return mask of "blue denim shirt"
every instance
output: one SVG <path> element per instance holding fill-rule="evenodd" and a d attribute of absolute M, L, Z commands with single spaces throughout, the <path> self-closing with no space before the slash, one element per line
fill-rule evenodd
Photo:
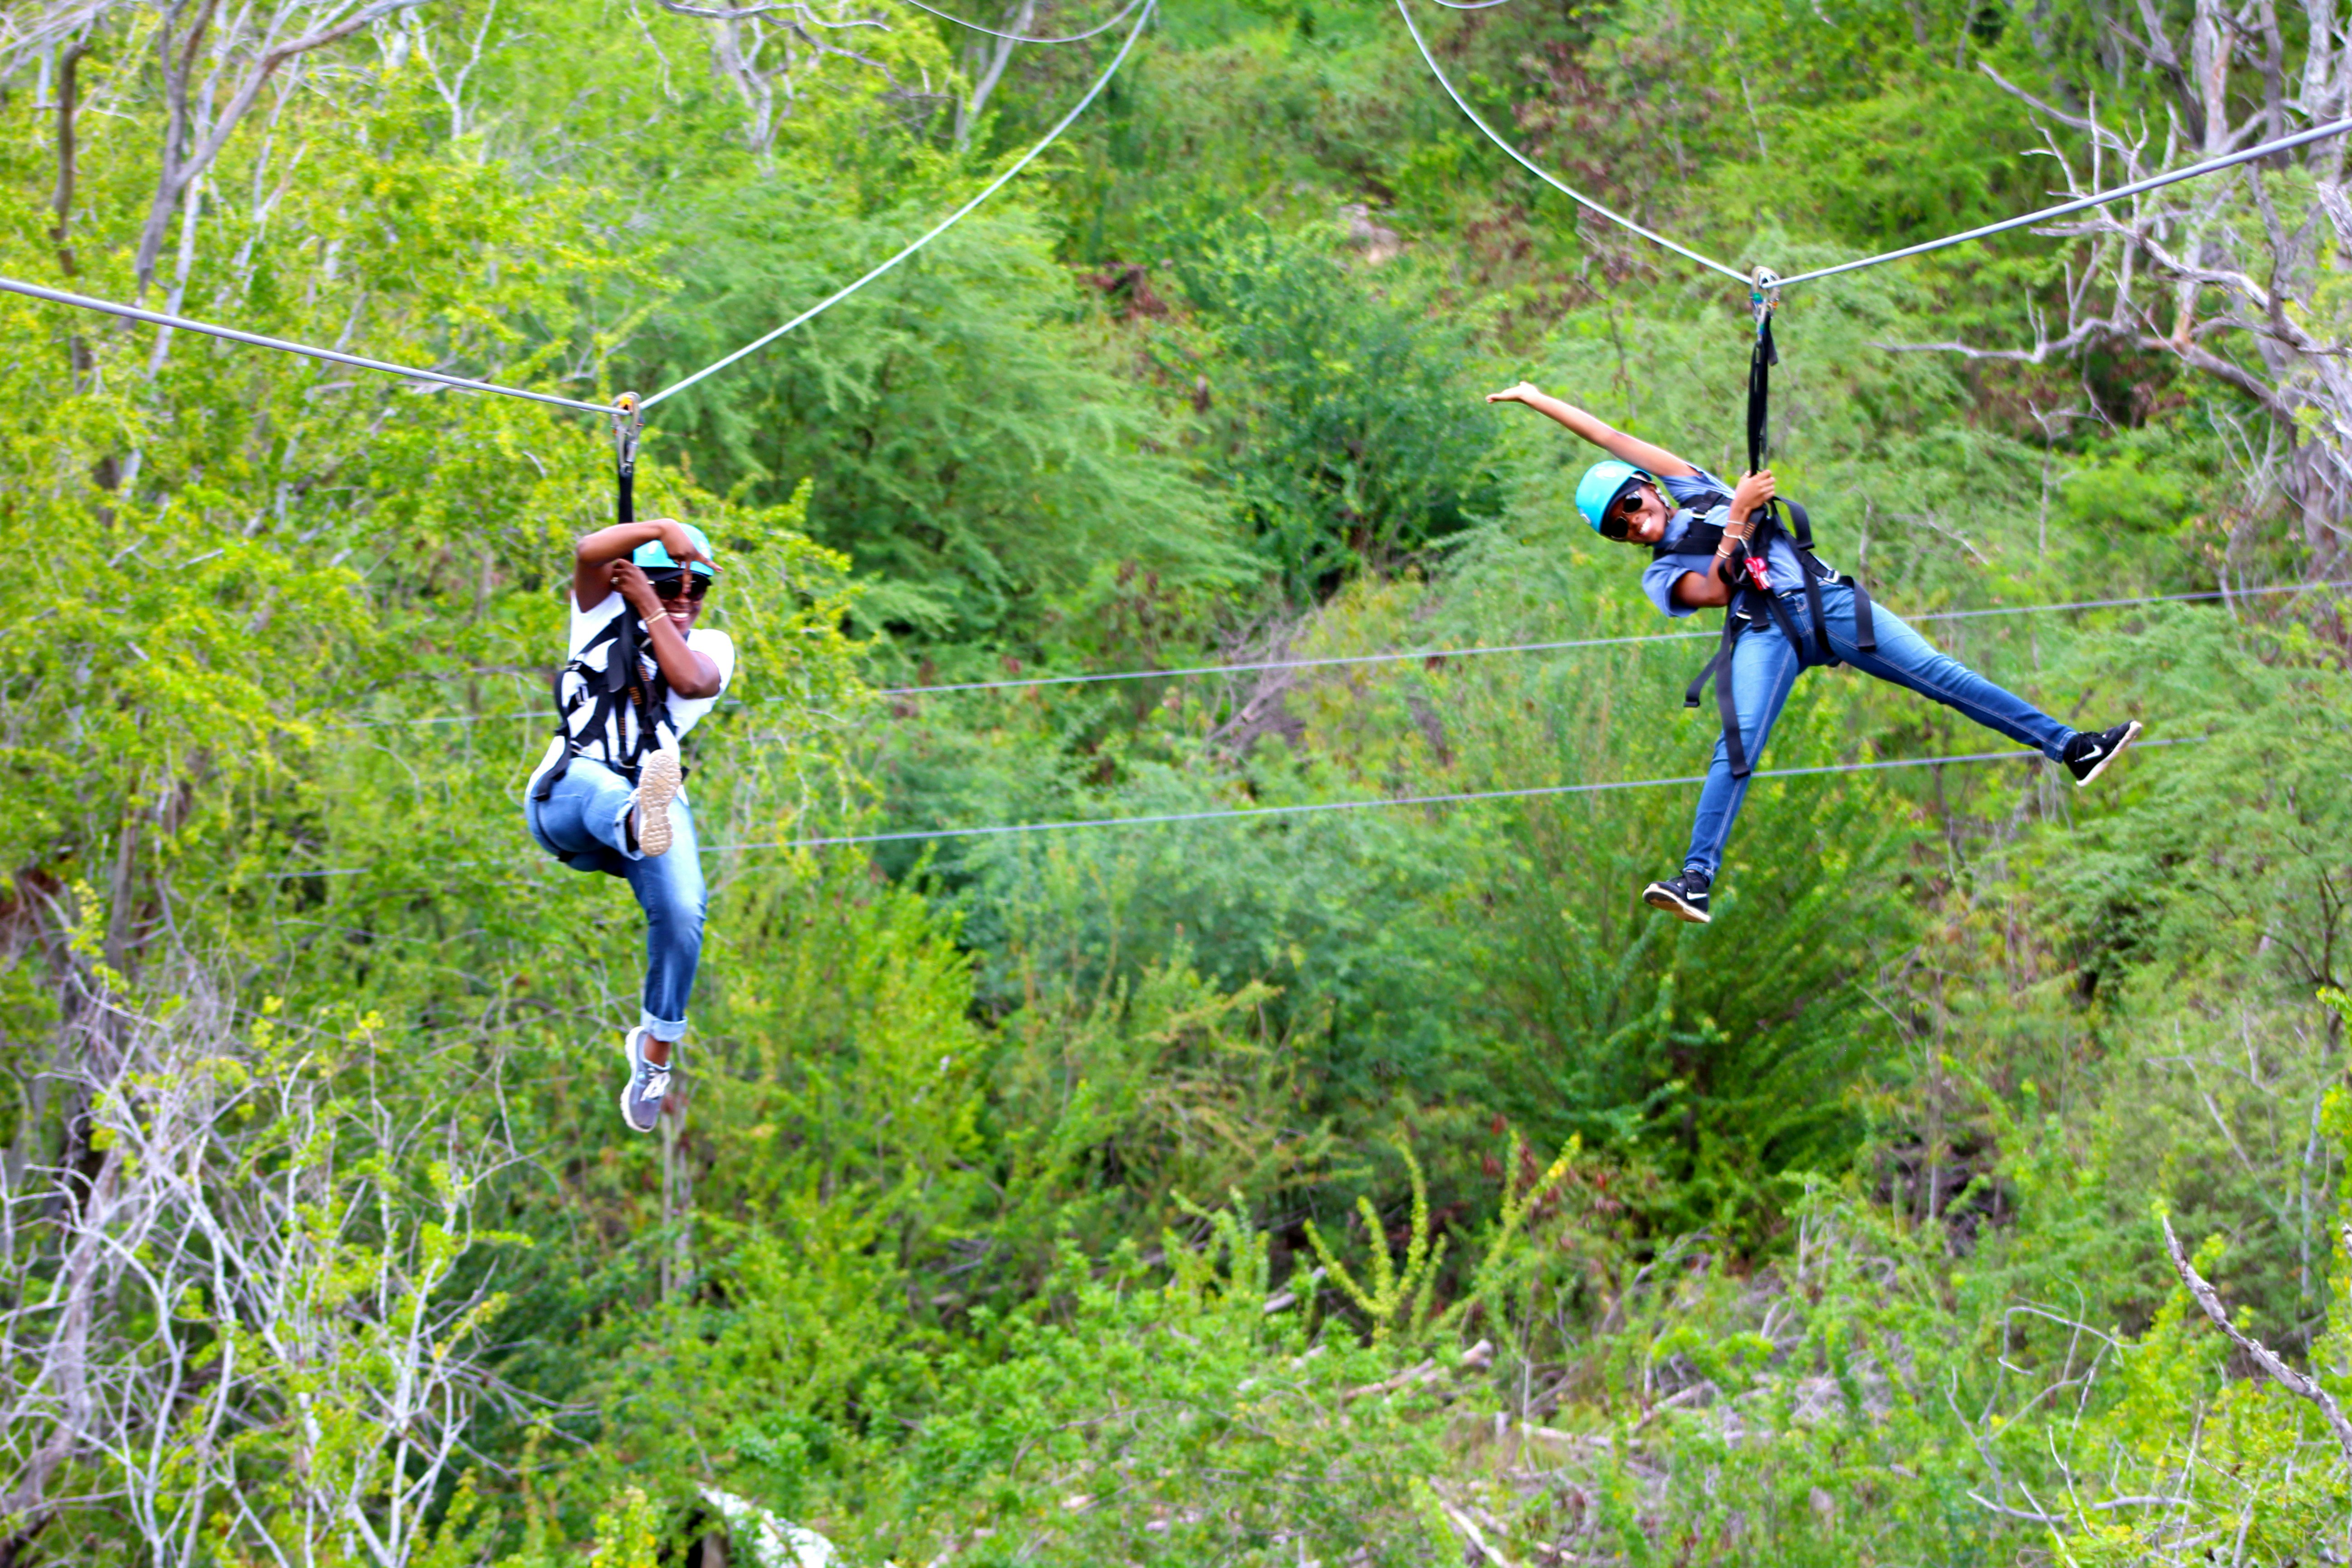
<path fill-rule="evenodd" d="M 1694 608 L 1675 602 L 1673 587 L 1685 571 L 1709 576 L 1716 569 L 1711 549 L 1685 553 L 1673 553 L 1673 548 L 1698 521 L 1721 525 L 1727 521 L 1730 487 L 1708 472 L 1700 470 L 1689 477 L 1661 476 L 1657 482 L 1680 506 L 1669 518 L 1660 542 L 1669 552 L 1656 557 L 1644 568 L 1642 583 L 1644 591 L 1662 614 L 1674 618 L 1694 614 Z M 1797 591 L 1803 586 L 1803 574 L 1794 549 L 1785 537 L 1775 538 L 1767 559 L 1769 581 L 1775 595 Z"/>

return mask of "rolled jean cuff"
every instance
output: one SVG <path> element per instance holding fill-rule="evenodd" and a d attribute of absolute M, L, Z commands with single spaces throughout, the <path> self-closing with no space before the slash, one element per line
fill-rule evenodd
<path fill-rule="evenodd" d="M 659 1019 L 649 1012 L 641 1012 L 641 1026 L 649 1037 L 667 1043 L 675 1043 L 682 1039 L 688 1029 L 688 1022 L 683 1019 L 673 1021 Z"/>
<path fill-rule="evenodd" d="M 627 860 L 644 859 L 643 851 L 636 847 L 628 827 L 628 819 L 636 804 L 636 792 L 633 789 L 623 798 L 613 822 L 613 835 L 610 841 L 614 849 Z"/>

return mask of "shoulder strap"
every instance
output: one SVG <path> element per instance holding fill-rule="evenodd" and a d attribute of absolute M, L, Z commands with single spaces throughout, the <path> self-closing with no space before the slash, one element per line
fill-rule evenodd
<path fill-rule="evenodd" d="M 1719 548 L 1725 533 L 1723 525 L 1694 521 L 1671 546 L 1661 544 L 1654 547 L 1654 559 L 1673 555 L 1713 553 Z"/>
<path fill-rule="evenodd" d="M 554 685 L 557 710 L 556 737 L 565 748 L 556 763 L 542 777 L 534 796 L 544 801 L 567 772 L 571 762 L 583 749 L 583 740 L 574 734 L 573 721 L 583 705 L 593 705 L 586 730 L 604 746 L 606 764 L 631 779 L 647 746 L 660 747 L 669 729 L 667 680 L 657 665 L 650 680 L 642 675 L 640 647 L 644 628 L 633 610 L 624 608 L 559 669 Z M 622 710 L 627 709 L 635 721 L 625 754 L 613 754 L 611 742 Z M 589 667 L 584 656 L 609 644 L 612 648 L 601 671 Z M 562 689 L 565 675 L 579 675 L 582 686 L 567 700 Z"/>
<path fill-rule="evenodd" d="M 1703 521 L 1719 506 L 1728 506 L 1731 497 L 1717 490 L 1702 493 L 1697 500 L 1678 504 L 1675 510 L 1690 512 L 1693 520 L 1671 547 L 1662 544 L 1653 547 L 1654 560 L 1671 554 L 1712 553 L 1719 547 L 1725 531 L 1723 526 Z"/>

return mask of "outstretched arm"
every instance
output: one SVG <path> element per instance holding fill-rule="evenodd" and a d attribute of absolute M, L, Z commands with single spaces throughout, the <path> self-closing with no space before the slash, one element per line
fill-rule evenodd
<path fill-rule="evenodd" d="M 1520 402 L 1544 414 L 1580 437 L 1608 451 L 1612 456 L 1658 477 L 1689 477 L 1697 473 L 1695 466 L 1659 447 L 1621 432 L 1589 413 L 1545 393 L 1524 381 L 1512 387 L 1487 395 L 1488 403 Z"/>

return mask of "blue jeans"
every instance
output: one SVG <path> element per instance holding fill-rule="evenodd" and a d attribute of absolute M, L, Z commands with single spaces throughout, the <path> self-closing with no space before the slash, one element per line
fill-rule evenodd
<path fill-rule="evenodd" d="M 2056 761 L 2074 731 L 1937 650 L 1906 623 L 1874 601 L 1874 652 L 1864 653 L 1855 647 L 1853 589 L 1841 583 L 1820 589 L 1829 640 L 1838 658 L 1878 679 L 1908 688 Z M 1716 678 L 1731 681 L 1745 754 L 1754 767 L 1801 667 L 1799 650 L 1790 646 L 1775 618 L 1742 632 L 1729 669 Z M 1714 878 L 1719 871 L 1724 848 L 1747 792 L 1748 779 L 1733 777 L 1727 745 L 1719 736 L 1697 808 L 1684 868 Z M 1801 591 L 1781 599 L 1801 636 L 1811 642 L 1813 633 L 1805 597 Z"/>
<path fill-rule="evenodd" d="M 691 807 L 682 793 L 670 805 L 674 841 L 666 855 L 649 858 L 628 846 L 625 820 L 631 806 L 632 784 L 602 763 L 576 757 L 544 803 L 525 797 L 525 822 L 536 841 L 576 870 L 602 872 L 627 879 L 647 918 L 647 964 L 642 999 L 642 1025 L 655 1039 L 675 1042 L 686 1034 L 688 1006 L 698 966 L 707 900 Z"/>

